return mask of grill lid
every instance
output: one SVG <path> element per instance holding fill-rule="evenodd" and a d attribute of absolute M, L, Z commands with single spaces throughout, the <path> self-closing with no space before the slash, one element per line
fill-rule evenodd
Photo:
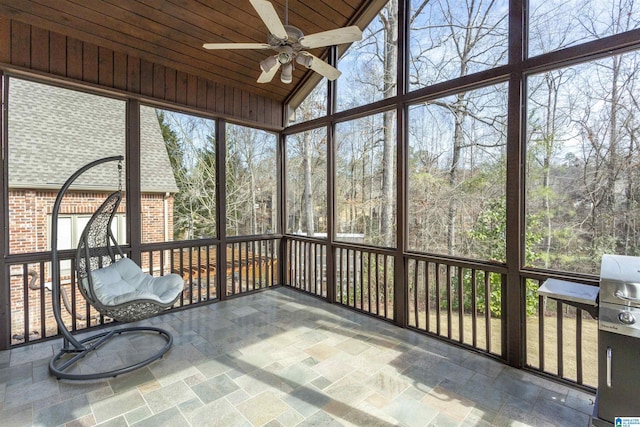
<path fill-rule="evenodd" d="M 600 282 L 600 301 L 616 304 L 633 305 L 640 305 L 640 257 L 617 255 L 610 255 L 606 254 L 602 256 Z"/>

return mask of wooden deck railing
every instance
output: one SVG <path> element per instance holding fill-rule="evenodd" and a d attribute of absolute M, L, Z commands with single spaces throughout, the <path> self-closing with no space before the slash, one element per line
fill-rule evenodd
<path fill-rule="evenodd" d="M 160 244 L 149 244 L 141 253 L 141 268 L 156 277 L 172 273 L 180 274 L 184 281 L 184 291 L 172 309 L 178 309 L 220 299 L 219 285 L 223 284 L 226 289 L 225 296 L 238 295 L 275 285 L 278 277 L 277 268 L 278 238 L 262 238 L 253 240 L 240 240 L 227 244 L 224 269 L 218 268 L 218 244 L 202 242 L 168 242 Z M 19 345 L 57 336 L 57 326 L 52 312 L 51 291 L 51 257 L 49 253 L 20 255 L 18 260 L 9 263 L 10 275 L 10 345 Z M 61 271 L 61 293 L 63 297 L 63 319 L 71 331 L 78 331 L 109 323 L 110 319 L 103 317 L 87 304 L 77 288 L 72 251 L 64 251 L 60 253 Z"/>
<path fill-rule="evenodd" d="M 333 295 L 333 302 L 387 320 L 394 320 L 394 291 L 396 286 L 405 286 L 407 327 L 500 358 L 504 358 L 505 329 L 502 309 L 506 267 L 409 253 L 403 255 L 405 284 L 395 284 L 396 255 L 394 251 L 348 244 L 333 244 L 331 251 L 325 240 L 286 236 L 285 263 L 278 263 L 280 238 L 239 239 L 228 243 L 222 254 L 216 242 L 172 242 L 146 245 L 142 253 L 141 267 L 156 276 L 176 272 L 184 278 L 185 290 L 173 310 L 221 299 L 220 286 L 225 287 L 224 297 L 240 295 L 278 284 L 278 265 L 283 264 L 285 284 L 305 292 L 324 298 Z M 529 294 L 545 280 L 555 275 L 523 272 L 523 316 L 526 320 L 522 326 L 526 369 L 592 389 L 597 386 L 597 322 L 581 310 Z M 7 260 L 10 282 L 10 345 L 19 345 L 57 336 L 57 327 L 52 315 L 50 286 L 51 256 L 47 253 L 20 255 Z M 61 281 L 69 310 L 63 310 L 63 318 L 71 330 L 78 331 L 101 325 L 109 321 L 87 306 L 78 291 L 73 268 L 73 251 L 62 251 L 60 258 L 63 267 Z M 224 262 L 224 269 L 218 267 L 220 261 Z M 598 285 L 593 279 L 589 284 Z"/>
<path fill-rule="evenodd" d="M 405 252 L 402 261 L 405 267 L 407 327 L 501 359 L 506 359 L 506 331 L 503 296 L 506 284 L 506 267 L 498 264 L 475 262 Z M 286 253 L 286 284 L 304 292 L 324 297 L 334 295 L 334 302 L 388 320 L 394 320 L 394 284 L 395 251 L 352 244 L 333 243 L 331 247 L 324 240 L 295 236 L 287 236 Z M 593 390 L 597 385 L 597 322 L 581 310 L 531 295 L 544 279 L 555 276 L 534 275 L 529 277 L 523 272 L 523 316 L 526 320 L 521 331 L 525 348 L 525 369 L 530 370 Z M 333 293 L 328 290 L 329 283 L 334 286 Z M 328 270 L 327 265 L 334 265 L 333 271 Z"/>

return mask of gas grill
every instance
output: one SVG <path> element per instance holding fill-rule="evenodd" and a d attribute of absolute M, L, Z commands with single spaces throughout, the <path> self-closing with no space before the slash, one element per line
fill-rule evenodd
<path fill-rule="evenodd" d="M 593 427 L 611 426 L 617 417 L 640 417 L 640 257 L 616 255 L 604 255 L 601 264 L 599 305 L 598 364 L 598 392 L 592 422 Z"/>
<path fill-rule="evenodd" d="M 598 388 L 595 405 L 590 425 L 596 427 L 612 427 L 619 417 L 640 418 L 640 257 L 616 255 L 604 255 L 601 262 L 600 281 L 599 289 L 591 286 L 553 279 L 549 279 L 539 288 L 538 293 L 588 311 L 598 322 Z"/>

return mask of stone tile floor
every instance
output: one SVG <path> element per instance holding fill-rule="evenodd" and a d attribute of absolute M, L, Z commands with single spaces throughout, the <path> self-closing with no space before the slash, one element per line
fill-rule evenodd
<path fill-rule="evenodd" d="M 61 345 L 60 340 L 0 352 L 0 426 L 36 425 L 101 426 L 348 426 L 587 426 L 594 396 L 506 366 L 489 358 L 320 300 L 287 288 L 276 288 L 228 301 L 159 316 L 145 322 L 168 329 L 174 336 L 174 346 L 163 359 L 134 372 L 110 379 L 82 382 L 53 379 L 48 372 L 48 361 Z M 110 366 L 144 353 L 159 337 L 134 337 L 125 334 L 83 361 L 84 370 Z"/>

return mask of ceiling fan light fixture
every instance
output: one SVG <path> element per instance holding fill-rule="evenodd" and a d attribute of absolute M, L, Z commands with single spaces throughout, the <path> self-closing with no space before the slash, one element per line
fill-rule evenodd
<path fill-rule="evenodd" d="M 296 56 L 296 62 L 301 65 L 307 68 L 311 68 L 312 63 L 313 61 L 313 57 L 305 55 L 300 55 L 300 54 Z"/>
<path fill-rule="evenodd" d="M 277 60 L 275 56 L 271 56 L 267 58 L 260 62 L 260 67 L 262 71 L 266 73 L 270 72 L 277 63 Z"/>
<path fill-rule="evenodd" d="M 292 81 L 292 75 L 293 65 L 290 63 L 288 63 L 283 65 L 281 75 L 281 82 L 287 84 L 291 83 Z"/>
<path fill-rule="evenodd" d="M 268 29 L 267 43 L 257 43 L 253 42 L 241 43 L 204 43 L 203 48 L 211 50 L 236 49 L 268 49 L 276 52 L 259 63 L 262 72 L 256 83 L 269 83 L 281 70 L 281 81 L 286 84 L 291 83 L 294 65 L 294 60 L 301 66 L 311 70 L 332 81 L 338 78 L 342 74 L 339 70 L 322 59 L 315 56 L 306 50 L 317 48 L 340 45 L 354 42 L 362 39 L 362 31 L 355 25 L 305 35 L 299 28 L 288 24 L 288 0 L 285 0 L 285 18 L 282 22 L 271 0 L 248 0 L 262 22 Z"/>
<path fill-rule="evenodd" d="M 283 65 L 291 62 L 292 58 L 292 54 L 289 52 L 280 52 L 277 56 L 277 60 Z"/>

